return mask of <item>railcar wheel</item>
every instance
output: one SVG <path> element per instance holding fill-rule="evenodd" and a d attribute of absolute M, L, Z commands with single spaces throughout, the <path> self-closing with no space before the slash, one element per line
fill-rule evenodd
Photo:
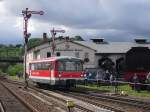
<path fill-rule="evenodd" d="M 37 82 L 36 83 L 38 87 L 44 87 L 44 84 Z"/>

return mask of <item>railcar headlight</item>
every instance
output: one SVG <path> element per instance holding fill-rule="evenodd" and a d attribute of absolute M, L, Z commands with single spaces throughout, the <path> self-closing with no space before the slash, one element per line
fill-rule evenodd
<path fill-rule="evenodd" d="M 83 74 L 81 74 L 81 77 L 83 77 Z"/>
<path fill-rule="evenodd" d="M 61 77 L 63 75 L 60 74 L 57 76 Z"/>

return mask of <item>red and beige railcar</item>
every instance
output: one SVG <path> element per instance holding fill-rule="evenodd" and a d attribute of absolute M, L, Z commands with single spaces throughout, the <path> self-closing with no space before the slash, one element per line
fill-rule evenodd
<path fill-rule="evenodd" d="M 73 57 L 65 56 L 61 56 L 57 57 L 52 57 L 43 59 L 39 59 L 31 61 L 29 64 L 29 79 L 38 84 L 44 84 L 55 85 L 68 86 L 70 87 L 75 85 L 77 81 L 81 81 L 84 80 L 83 63 L 81 59 Z"/>

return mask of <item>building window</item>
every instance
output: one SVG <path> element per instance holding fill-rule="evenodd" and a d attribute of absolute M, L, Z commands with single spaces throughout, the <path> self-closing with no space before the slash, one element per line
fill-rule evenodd
<path fill-rule="evenodd" d="M 90 61 L 89 58 L 89 53 L 87 52 L 85 52 L 84 57 L 84 62 L 89 62 Z"/>
<path fill-rule="evenodd" d="M 65 47 L 67 49 L 71 48 L 70 47 L 69 42 L 66 42 Z"/>
<path fill-rule="evenodd" d="M 34 54 L 34 59 L 40 59 L 40 50 L 34 51 L 34 52 L 33 56 Z"/>
<path fill-rule="evenodd" d="M 57 51 L 56 56 L 60 56 L 61 55 L 59 51 L 58 53 Z"/>
<path fill-rule="evenodd" d="M 75 57 L 79 58 L 80 56 L 79 57 L 79 52 L 75 52 Z"/>
<path fill-rule="evenodd" d="M 85 58 L 89 58 L 89 53 L 87 52 L 85 52 Z"/>
<path fill-rule="evenodd" d="M 47 57 L 51 57 L 51 52 L 47 52 Z"/>

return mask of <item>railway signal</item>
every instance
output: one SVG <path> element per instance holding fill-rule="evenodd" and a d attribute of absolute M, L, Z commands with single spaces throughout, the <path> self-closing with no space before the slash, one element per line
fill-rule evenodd
<path fill-rule="evenodd" d="M 56 55 L 55 54 L 54 55 L 56 46 L 55 41 L 55 37 L 57 33 L 65 33 L 65 30 L 56 30 L 53 28 L 54 29 L 50 30 L 52 37 L 52 56 Z"/>
<path fill-rule="evenodd" d="M 27 50 L 27 46 L 28 40 L 31 35 L 31 33 L 28 33 L 28 20 L 31 18 L 32 14 L 42 15 L 45 13 L 42 11 L 32 11 L 28 10 L 28 8 L 25 9 L 27 10 L 22 10 L 22 14 L 24 18 L 24 22 L 23 33 L 25 41 L 25 45 L 24 60 L 24 73 L 25 85 L 26 83 L 25 88 L 29 87 L 28 86 L 27 78 L 26 67 L 26 62 Z"/>

